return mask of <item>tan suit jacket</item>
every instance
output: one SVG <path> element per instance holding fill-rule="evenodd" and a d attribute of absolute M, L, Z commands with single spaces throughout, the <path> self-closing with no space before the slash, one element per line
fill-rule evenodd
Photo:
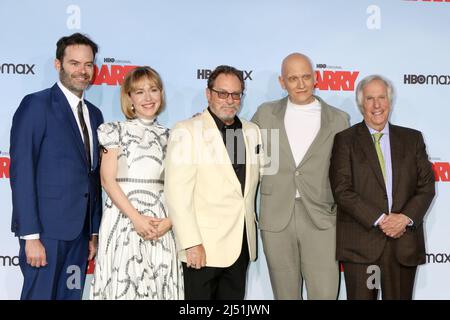
<path fill-rule="evenodd" d="M 300 163 L 296 165 L 285 129 L 284 121 L 287 105 L 287 98 L 262 104 L 251 120 L 263 130 L 268 130 L 262 133 L 265 153 L 271 154 L 266 158 L 266 165 L 278 169 L 275 174 L 264 174 L 260 188 L 261 198 L 261 204 L 259 222 L 259 227 L 263 230 L 274 232 L 278 232 L 284 229 L 290 220 L 293 212 L 297 189 L 299 191 L 303 203 L 311 219 L 318 229 L 328 229 L 334 227 L 336 223 L 336 208 L 330 186 L 328 174 L 329 164 L 334 137 L 336 133 L 348 128 L 349 124 L 347 113 L 326 104 L 321 98 L 314 96 L 321 103 L 321 117 L 320 130 Z M 273 139 L 271 132 L 277 130 L 279 139 Z M 274 155 L 275 150 L 279 150 L 278 160 Z"/>
<path fill-rule="evenodd" d="M 185 249 L 202 243 L 206 251 L 207 267 L 228 267 L 236 261 L 241 252 L 243 231 L 245 222 L 248 247 L 251 262 L 256 259 L 256 220 L 254 204 L 257 186 L 260 176 L 260 151 L 261 139 L 259 130 L 256 125 L 241 119 L 246 150 L 246 175 L 244 195 L 243 196 L 241 186 L 232 166 L 221 135 L 211 115 L 206 109 L 200 116 L 177 123 L 171 133 L 169 140 L 166 158 L 165 181 L 165 195 L 168 208 L 168 214 L 172 221 L 180 257 L 182 261 L 186 262 Z"/>

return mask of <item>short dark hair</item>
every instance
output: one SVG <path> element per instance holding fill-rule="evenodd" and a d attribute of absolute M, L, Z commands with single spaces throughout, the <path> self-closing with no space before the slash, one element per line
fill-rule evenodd
<path fill-rule="evenodd" d="M 56 45 L 57 46 L 56 53 L 56 59 L 57 59 L 62 62 L 65 54 L 65 50 L 67 46 L 74 45 L 87 45 L 91 47 L 93 54 L 94 58 L 96 57 L 95 56 L 98 51 L 98 47 L 96 43 L 94 42 L 89 38 L 87 36 L 80 33 L 75 33 L 71 35 L 63 37 L 59 39 Z"/>
<path fill-rule="evenodd" d="M 210 75 L 207 82 L 207 88 L 212 89 L 214 85 L 214 83 L 217 77 L 221 74 L 231 74 L 236 76 L 239 80 L 241 84 L 241 87 L 242 93 L 245 89 L 245 85 L 243 77 L 243 72 L 231 66 L 225 65 L 221 65 L 217 67 L 216 67 L 212 73 Z"/>

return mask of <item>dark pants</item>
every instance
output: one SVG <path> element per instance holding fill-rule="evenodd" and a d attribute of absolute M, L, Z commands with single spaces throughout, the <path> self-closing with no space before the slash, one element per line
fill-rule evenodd
<path fill-rule="evenodd" d="M 19 264 L 24 277 L 24 282 L 21 297 L 22 300 L 81 300 L 85 281 L 88 253 L 89 231 L 89 226 L 86 222 L 83 230 L 77 238 L 71 241 L 67 241 L 43 238 L 39 239 L 45 248 L 47 261 L 47 266 L 38 268 L 30 266 L 26 261 L 25 246 L 25 240 L 20 240 Z"/>
<path fill-rule="evenodd" d="M 374 283 L 374 266 L 378 266 L 380 271 L 380 281 L 382 296 L 382 300 L 411 300 L 412 298 L 415 277 L 417 266 L 409 267 L 401 265 L 397 260 L 393 246 L 395 245 L 393 239 L 388 239 L 387 243 L 381 256 L 378 260 L 370 264 L 363 264 L 343 262 L 347 299 L 352 300 L 377 300 L 379 290 L 377 288 L 371 289 Z"/>
<path fill-rule="evenodd" d="M 245 295 L 246 279 L 246 275 L 249 262 L 249 254 L 245 226 L 244 231 L 241 253 L 237 260 L 230 266 L 225 268 L 213 267 L 205 267 L 200 269 L 188 268 L 184 262 L 183 264 L 185 291 L 185 299 L 190 300 L 243 300 Z"/>

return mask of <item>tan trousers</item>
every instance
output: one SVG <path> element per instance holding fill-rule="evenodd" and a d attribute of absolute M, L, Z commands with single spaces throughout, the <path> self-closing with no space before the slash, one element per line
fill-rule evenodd
<path fill-rule="evenodd" d="M 335 258 L 336 242 L 336 227 L 325 230 L 319 230 L 313 223 L 300 199 L 296 199 L 294 210 L 290 221 L 285 229 L 280 232 L 261 231 L 261 235 L 272 287 L 275 299 L 302 299 L 303 280 L 305 282 L 308 300 L 318 300 L 322 299 L 335 300 L 338 296 L 340 277 L 338 263 Z"/>

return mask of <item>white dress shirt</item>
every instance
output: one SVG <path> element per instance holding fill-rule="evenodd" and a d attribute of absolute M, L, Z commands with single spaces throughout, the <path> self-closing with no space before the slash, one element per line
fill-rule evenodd
<path fill-rule="evenodd" d="M 80 98 L 74 94 L 69 90 L 60 82 L 56 83 L 62 91 L 66 97 L 73 113 L 79 129 L 81 137 L 84 143 L 83 133 L 79 119 L 77 107 L 81 99 L 82 103 L 82 107 L 83 115 L 87 128 L 89 136 L 90 144 L 90 151 L 91 159 L 93 159 L 93 136 L 90 121 L 89 112 L 87 107 L 84 101 L 84 92 L 81 98 Z"/>

